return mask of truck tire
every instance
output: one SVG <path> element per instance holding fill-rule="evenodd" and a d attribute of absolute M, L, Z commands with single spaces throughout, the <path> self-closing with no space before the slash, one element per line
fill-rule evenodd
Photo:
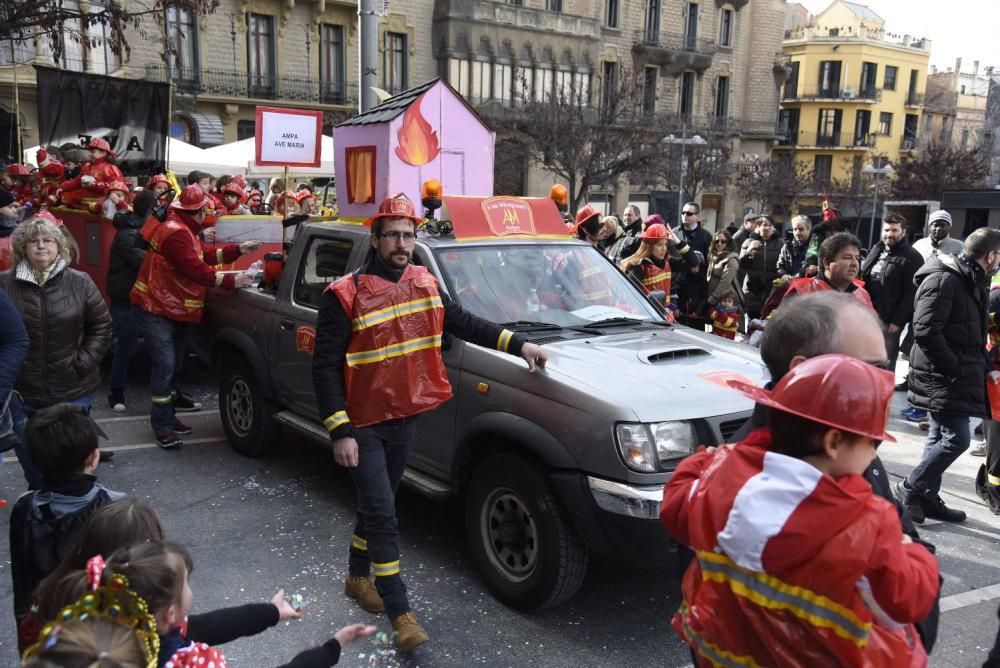
<path fill-rule="evenodd" d="M 223 427 L 228 439 L 234 450 L 247 457 L 259 457 L 268 453 L 279 435 L 280 425 L 273 416 L 279 409 L 277 405 L 265 397 L 256 376 L 247 360 L 240 354 L 228 356 L 222 365 L 219 392 L 219 404 Z"/>
<path fill-rule="evenodd" d="M 467 493 L 465 514 L 467 536 L 474 559 L 490 590 L 497 599 L 514 609 L 528 612 L 558 605 L 572 597 L 582 583 L 588 567 L 588 552 L 553 491 L 543 472 L 521 457 L 502 453 L 481 463 L 473 476 Z"/>

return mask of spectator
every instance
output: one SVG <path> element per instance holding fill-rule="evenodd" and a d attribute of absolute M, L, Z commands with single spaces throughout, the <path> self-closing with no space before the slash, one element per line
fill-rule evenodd
<path fill-rule="evenodd" d="M 788 284 L 802 272 L 809 245 L 811 230 L 811 220 L 806 216 L 800 215 L 793 218 L 792 223 L 792 238 L 783 243 L 777 263 L 777 272 L 783 283 Z"/>
<path fill-rule="evenodd" d="M 795 279 L 789 286 L 783 300 L 799 295 L 821 291 L 832 290 L 849 294 L 860 302 L 873 309 L 870 296 L 860 282 L 856 280 L 860 267 L 860 241 L 851 233 L 841 232 L 827 238 L 820 246 L 820 254 L 823 270 L 816 277 Z"/>
<path fill-rule="evenodd" d="M 10 518 L 11 575 L 13 582 L 14 612 L 18 623 L 29 612 L 34 592 L 41 581 L 56 569 L 89 517 L 101 506 L 125 496 L 97 484 L 94 474 L 99 462 L 98 427 L 80 405 L 60 404 L 40 410 L 29 420 L 26 431 L 28 451 L 43 480 L 40 488 L 22 495 L 15 504 Z"/>
<path fill-rule="evenodd" d="M 615 246 L 623 237 L 624 231 L 617 218 L 612 215 L 603 217 L 602 222 L 605 228 L 605 236 L 602 245 L 605 254 L 613 259 L 614 255 L 612 250 Z"/>
<path fill-rule="evenodd" d="M 672 305 L 672 272 L 681 270 L 686 263 L 694 261 L 688 245 L 683 240 L 679 242 L 657 213 L 646 218 L 644 225 L 645 229 L 639 236 L 641 243 L 639 249 L 636 253 L 622 261 L 620 268 L 647 294 L 658 291 L 663 292 L 666 305 Z"/>
<path fill-rule="evenodd" d="M 5 292 L 0 291 L 0 463 L 3 463 L 3 453 L 15 447 L 18 442 L 11 409 L 12 393 L 17 377 L 29 351 L 29 338 L 22 319 L 10 299 Z"/>
<path fill-rule="evenodd" d="M 643 220 L 639 208 L 635 205 L 631 204 L 625 207 L 623 214 L 624 225 L 623 228 L 624 233 L 617 247 L 611 257 L 617 266 L 625 259 L 635 254 L 638 250 L 641 243 L 639 236 L 643 230 Z"/>
<path fill-rule="evenodd" d="M 913 320 L 914 340 L 910 366 L 908 399 L 912 406 L 929 411 L 930 428 L 921 461 L 895 488 L 916 522 L 922 523 L 926 517 L 953 522 L 963 521 L 967 515 L 961 510 L 947 508 L 939 494 L 943 473 L 970 445 L 970 417 L 990 416 L 986 393 L 987 372 L 993 382 L 1000 381 L 1000 371 L 992 371 L 986 352 L 986 328 L 990 277 L 1000 268 L 1000 230 L 980 227 L 966 239 L 962 253 L 957 256 L 941 254 L 928 260 L 916 274 L 917 288 Z"/>
<path fill-rule="evenodd" d="M 698 264 L 692 263 L 679 272 L 675 280 L 678 299 L 678 311 L 689 319 L 689 324 L 697 326 L 700 321 L 695 315 L 704 312 L 703 305 L 707 299 L 708 286 L 705 262 L 711 247 L 712 234 L 702 226 L 700 219 L 700 206 L 694 202 L 683 204 L 681 225 L 673 230 L 674 236 L 684 241 L 699 260 Z"/>
<path fill-rule="evenodd" d="M 715 306 L 724 294 L 732 293 L 738 285 L 737 279 L 739 264 L 739 258 L 734 249 L 732 237 L 725 231 L 720 231 L 713 234 L 712 248 L 709 254 L 707 266 L 708 280 L 708 298 L 707 303 L 709 307 Z"/>
<path fill-rule="evenodd" d="M 206 195 L 209 195 L 211 191 L 211 182 L 213 178 L 211 174 L 198 170 L 194 170 L 186 177 L 187 185 L 198 185 Z"/>
<path fill-rule="evenodd" d="M 148 217 L 151 209 L 156 202 L 156 194 L 153 190 L 147 189 L 140 192 L 136 197 L 133 210 L 117 214 L 113 222 L 116 232 L 109 251 L 108 270 L 106 286 L 116 342 L 111 369 L 109 404 L 116 413 L 128 410 L 124 393 L 128 377 L 128 369 L 139 340 L 138 330 L 132 311 L 132 306 L 129 296 L 146 253 L 147 245 L 140 232 Z"/>
<path fill-rule="evenodd" d="M 777 277 L 777 261 L 783 244 L 769 215 L 759 217 L 758 230 L 743 243 L 739 256 L 740 266 L 746 273 L 744 288 L 744 305 L 747 315 L 751 319 L 759 318 L 763 307 L 773 287 L 773 283 Z"/>
<path fill-rule="evenodd" d="M 5 271 L 12 267 L 11 254 L 12 234 L 23 218 L 26 209 L 22 208 L 15 199 L 13 194 L 8 189 L 0 188 L 0 271 Z"/>
<path fill-rule="evenodd" d="M 890 212 L 883 221 L 882 238 L 869 252 L 862 267 L 861 277 L 874 307 L 886 329 L 887 358 L 890 363 L 890 370 L 895 370 L 900 346 L 900 337 L 903 327 L 910 323 L 913 313 L 916 287 L 912 279 L 924 262 L 920 253 L 910 246 L 906 238 L 906 220 L 898 214 Z"/>
<path fill-rule="evenodd" d="M 741 248 L 744 242 L 753 234 L 757 232 L 761 216 L 751 211 L 744 215 L 742 227 L 732 235 L 733 244 L 735 248 Z"/>
<path fill-rule="evenodd" d="M 31 336 L 29 352 L 15 386 L 17 394 L 10 404 L 15 428 L 19 441 L 16 450 L 30 489 L 38 489 L 42 483 L 42 476 L 32 463 L 24 439 L 24 428 L 29 417 L 42 408 L 59 403 L 72 403 L 84 406 L 89 413 L 93 393 L 100 383 L 100 364 L 111 343 L 111 318 L 101 294 L 89 276 L 68 266 L 70 258 L 70 239 L 64 229 L 45 219 L 37 217 L 20 224 L 12 237 L 14 268 L 0 274 L 0 289 L 6 292 L 20 314 Z"/>
<path fill-rule="evenodd" d="M 276 177 L 271 179 L 269 186 L 269 193 L 266 199 L 266 203 L 272 211 L 277 209 L 276 199 L 283 194 L 285 190 L 285 183 L 283 179 Z"/>
<path fill-rule="evenodd" d="M 166 220 L 144 229 L 142 236 L 149 246 L 130 296 L 135 320 L 149 348 L 152 364 L 150 384 L 152 403 L 150 419 L 157 443 L 162 448 L 176 448 L 183 444 L 179 435 L 191 433 L 192 429 L 176 418 L 175 411 L 181 408 L 177 401 L 185 400 L 184 409 L 192 403 L 176 391 L 177 378 L 183 361 L 187 328 L 192 323 L 199 323 L 202 319 L 207 286 L 230 290 L 248 286 L 253 282 L 245 272 L 226 274 L 214 271 L 210 265 L 233 262 L 241 255 L 251 254 L 259 249 L 260 241 L 251 241 L 221 246 L 209 253 L 195 235 L 202 229 L 211 199 L 198 185 L 188 185 L 170 206 Z"/>
<path fill-rule="evenodd" d="M 577 211 L 576 217 L 576 224 L 569 230 L 578 239 L 589 243 L 603 252 L 602 242 L 607 233 L 602 221 L 600 213 L 592 205 L 588 204 Z"/>
<path fill-rule="evenodd" d="M 929 235 L 914 242 L 913 248 L 921 254 L 925 261 L 939 254 L 958 255 L 962 253 L 964 249 L 962 241 L 951 237 L 950 232 L 952 228 L 952 218 L 949 212 L 942 210 L 938 210 L 931 213 L 928 220 Z"/>
<path fill-rule="evenodd" d="M 736 302 L 736 297 L 734 293 L 730 292 L 723 295 L 719 302 L 710 310 L 709 315 L 712 322 L 712 333 L 734 341 L 742 314 Z"/>
<path fill-rule="evenodd" d="M 987 504 L 994 514 L 1000 515 L 1000 413 L 994 407 L 995 401 L 991 400 L 991 417 L 983 419 L 985 455 L 986 459 L 977 474 L 975 485 L 977 493 Z M 988 354 L 991 371 L 1000 370 L 1000 296 L 1000 288 L 994 287 L 989 292 L 989 333 Z M 1000 390 L 990 377 L 987 383 L 987 396 L 996 393 Z M 996 647 L 1000 652 L 1000 646 Z"/>
<path fill-rule="evenodd" d="M 820 666 L 835 665 L 926 666 L 928 655 L 921 644 L 913 642 L 913 623 L 929 613 L 939 592 L 939 568 L 933 555 L 902 532 L 896 511 L 858 477 L 874 458 L 878 442 L 895 439 L 885 431 L 894 382 L 891 374 L 844 355 L 824 355 L 798 364 L 769 391 L 734 380 L 729 384 L 769 408 L 768 429 L 758 429 L 737 445 L 701 450 L 680 462 L 665 491 L 660 518 L 672 536 L 697 552 L 682 585 L 683 603 L 674 620 L 674 629 L 692 649 L 697 665 L 739 664 Z"/>
<path fill-rule="evenodd" d="M 138 668 L 149 665 L 147 657 L 155 661 L 151 649 L 145 646 L 135 628 L 125 623 L 104 618 L 92 610 L 85 617 L 54 626 L 59 631 L 47 637 L 46 642 L 38 647 L 32 648 L 21 668 L 87 667 L 112 668 Z M 124 614 L 131 616 L 130 610 Z"/>

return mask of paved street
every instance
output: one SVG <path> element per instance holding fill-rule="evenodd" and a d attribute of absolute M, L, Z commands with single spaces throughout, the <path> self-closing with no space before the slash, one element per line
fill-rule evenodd
<path fill-rule="evenodd" d="M 206 403 L 204 412 L 183 417 L 196 429 L 181 451 L 165 452 L 154 446 L 145 416 L 149 401 L 138 384 L 146 377 L 141 351 L 128 415 L 111 414 L 101 391 L 94 412 L 110 437 L 117 457 L 98 472 L 102 483 L 147 499 L 160 511 L 170 537 L 189 546 L 196 562 L 192 582 L 195 612 L 246 602 L 267 600 L 281 586 L 310 600 L 304 620 L 284 624 L 257 637 L 232 643 L 224 648 L 232 666 L 275 666 L 349 622 L 375 620 L 381 630 L 389 630 L 388 620 L 367 614 L 343 596 L 342 586 L 353 517 L 351 480 L 324 449 L 293 435 L 285 436 L 278 455 L 257 461 L 238 456 L 226 443 L 217 412 L 213 374 L 192 362 L 185 371 L 185 387 Z M 666 573 L 650 573 L 621 568 L 611 561 L 595 561 L 580 594 L 567 605 L 535 615 L 515 613 L 492 600 L 467 557 L 459 504 L 433 503 L 404 490 L 399 499 L 404 571 L 413 601 L 433 640 L 403 664 L 416 666 L 682 666 L 690 662 L 685 649 L 667 628 L 667 621 L 679 602 Z M 923 532 L 937 546 L 945 580 L 942 625 L 932 666 L 979 666 L 993 640 L 1000 597 L 997 518 L 979 503 L 973 488 L 974 473 L 982 461 L 965 454 L 945 477 L 946 502 L 971 513 L 968 522 L 955 526 L 929 522 Z M 923 431 L 895 420 L 890 426 L 901 442 L 880 448 L 891 475 L 903 474 L 918 460 Z M 0 666 L 16 665 L 6 539 L 0 542 Z M 12 502 L 24 485 L 19 466 L 11 458 L 0 467 L 0 497 Z M 365 666 L 374 644 L 364 642 L 345 651 L 341 666 Z M 976 603 L 975 595 L 960 595 L 987 587 L 988 602 Z M 0 527 L 7 534 L 7 511 Z M 905 405 L 900 392 L 897 410 Z"/>

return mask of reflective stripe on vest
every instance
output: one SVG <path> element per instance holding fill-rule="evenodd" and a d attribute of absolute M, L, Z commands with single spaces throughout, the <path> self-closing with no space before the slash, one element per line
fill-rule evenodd
<path fill-rule="evenodd" d="M 406 315 L 414 314 L 436 308 L 443 308 L 443 303 L 439 295 L 411 301 L 395 305 L 366 314 L 360 316 L 352 320 L 352 331 L 358 331 Z"/>
<path fill-rule="evenodd" d="M 681 620 L 681 626 L 688 641 L 695 645 L 697 653 L 709 660 L 715 665 L 720 665 L 726 668 L 761 668 L 751 656 L 745 655 L 741 656 L 722 649 L 698 635 L 688 624 L 688 617 L 689 607 L 685 601 L 679 612 Z"/>
<path fill-rule="evenodd" d="M 422 337 L 375 349 L 346 354 L 346 364 L 353 367 L 378 362 L 432 348 L 441 348 L 442 335 L 433 335 L 426 337 Z"/>
<path fill-rule="evenodd" d="M 838 636 L 862 648 L 867 643 L 872 624 L 862 620 L 850 609 L 826 597 L 802 587 L 789 584 L 771 575 L 742 568 L 724 555 L 712 552 L 698 551 L 697 556 L 702 572 L 702 579 L 726 585 L 735 594 L 766 608 L 785 611 L 817 627 L 831 630 Z"/>

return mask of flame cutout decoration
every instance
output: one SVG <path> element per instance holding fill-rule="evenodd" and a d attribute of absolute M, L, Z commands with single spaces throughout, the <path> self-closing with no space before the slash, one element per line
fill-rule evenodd
<path fill-rule="evenodd" d="M 397 134 L 398 142 L 396 154 L 402 161 L 413 166 L 420 166 L 428 163 L 436 158 L 440 152 L 440 148 L 437 133 L 419 111 L 424 96 L 420 96 L 405 112 L 402 124 Z"/>

